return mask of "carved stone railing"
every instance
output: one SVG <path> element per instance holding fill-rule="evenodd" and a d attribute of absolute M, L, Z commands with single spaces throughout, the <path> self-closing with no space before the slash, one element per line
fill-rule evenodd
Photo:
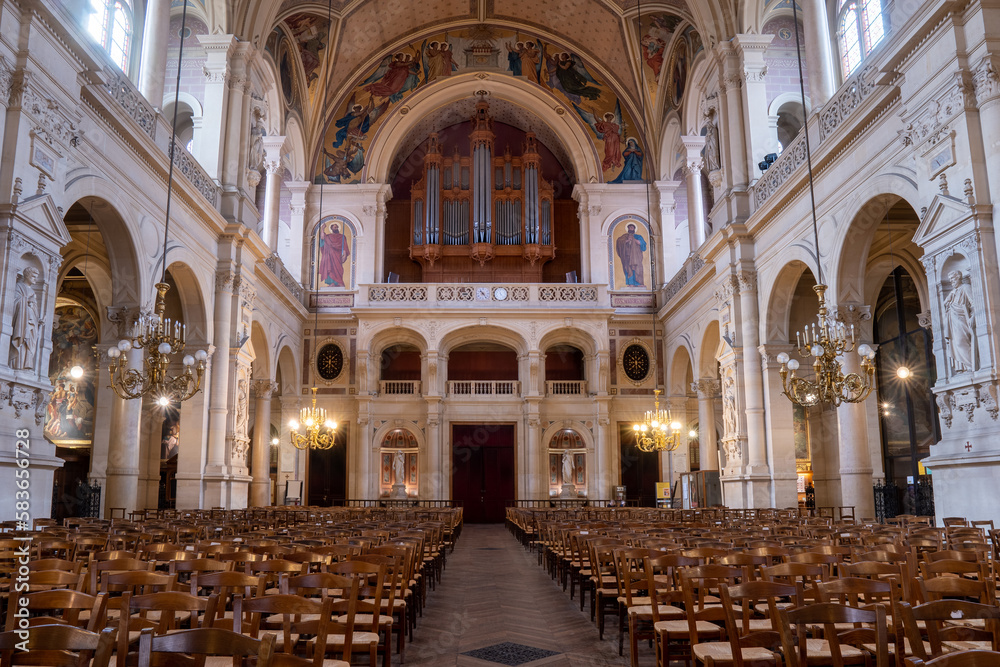
<path fill-rule="evenodd" d="M 753 185 L 755 207 L 760 208 L 773 193 L 784 184 L 786 180 L 802 166 L 806 163 L 806 150 L 804 132 L 800 130 L 799 134 L 793 142 L 785 148 L 779 158 L 764 172 L 759 180 Z"/>
<path fill-rule="evenodd" d="M 662 291 L 662 303 L 666 304 L 681 291 L 681 290 L 697 273 L 705 264 L 704 260 L 697 255 L 691 255 L 685 262 L 680 271 L 676 274 L 674 278 L 665 285 Z"/>
<path fill-rule="evenodd" d="M 215 183 L 175 136 L 172 145 L 172 158 L 175 166 L 175 170 L 184 175 L 214 208 L 218 206 L 219 188 Z"/>
<path fill-rule="evenodd" d="M 819 134 L 821 142 L 839 127 L 858 107 L 861 103 L 875 88 L 874 79 L 878 69 L 873 65 L 869 65 L 863 69 L 843 86 L 833 98 L 823 106 L 820 116 Z"/>
<path fill-rule="evenodd" d="M 362 286 L 357 306 L 415 305 L 445 308 L 454 307 L 459 308 L 487 304 L 492 308 L 549 307 L 553 305 L 570 307 L 577 306 L 591 307 L 608 303 L 607 287 L 602 285 L 582 284 L 380 284 Z"/>
<path fill-rule="evenodd" d="M 105 88 L 109 94 L 150 138 L 155 138 L 156 120 L 156 113 L 153 108 L 132 84 L 130 80 L 122 73 L 109 67 L 104 70 L 107 81 Z"/>
<path fill-rule="evenodd" d="M 265 260 L 265 264 L 278 278 L 281 283 L 292 295 L 297 300 L 301 301 L 303 292 L 303 288 L 295 279 L 290 272 L 287 271 L 278 255 L 272 254 Z"/>
<path fill-rule="evenodd" d="M 421 390 L 421 381 L 379 381 L 379 395 L 419 395 Z"/>
<path fill-rule="evenodd" d="M 571 395 L 579 396 L 586 394 L 587 381 L 582 380 L 580 381 L 545 381 L 546 395 L 550 396 Z"/>
<path fill-rule="evenodd" d="M 520 394 L 520 381 L 484 381 L 448 381 L 447 386 L 448 395 L 504 396 L 516 396 Z"/>
<path fill-rule="evenodd" d="M 869 65 L 848 81 L 822 109 L 819 115 L 819 141 L 812 146 L 814 154 L 818 143 L 823 141 L 844 123 L 848 119 L 875 88 L 874 78 L 877 71 L 874 65 Z M 763 174 L 753 186 L 755 208 L 760 208 L 774 192 L 780 188 L 806 161 L 805 132 L 801 131 L 791 144 L 783 150 L 782 154 Z"/>

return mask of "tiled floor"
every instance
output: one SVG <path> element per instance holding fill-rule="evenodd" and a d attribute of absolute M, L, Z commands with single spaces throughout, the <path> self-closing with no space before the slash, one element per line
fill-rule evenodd
<path fill-rule="evenodd" d="M 442 581 L 436 591 L 430 592 L 423 618 L 418 623 L 413 642 L 406 647 L 404 667 L 488 667 L 500 665 L 525 665 L 531 667 L 592 667 L 630 664 L 627 655 L 618 657 L 617 636 L 613 623 L 603 642 L 598 640 L 597 627 L 589 620 L 589 597 L 585 612 L 580 612 L 578 599 L 571 600 L 537 563 L 537 556 L 524 550 L 502 525 L 466 525 L 453 553 L 449 553 Z M 655 662 L 652 648 L 645 644 L 640 649 L 640 667 L 651 667 Z"/>

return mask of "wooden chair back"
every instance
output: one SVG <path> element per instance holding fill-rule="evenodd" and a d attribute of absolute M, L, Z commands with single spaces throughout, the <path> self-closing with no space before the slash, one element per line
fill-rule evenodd
<path fill-rule="evenodd" d="M 9 631 L 0 633 L 0 664 L 5 666 L 14 665 L 43 665 L 53 667 L 79 667 L 84 664 L 90 667 L 108 667 L 115 644 L 115 630 L 108 628 L 98 633 L 65 625 L 43 625 L 27 628 L 27 640 L 22 635 L 22 631 Z"/>
<path fill-rule="evenodd" d="M 897 606 L 901 631 L 909 641 L 913 656 L 922 660 L 927 660 L 944 654 L 947 649 L 955 648 L 947 646 L 947 642 L 989 641 L 993 651 L 1000 650 L 1000 609 L 996 605 L 975 603 L 961 600 L 937 600 L 914 606 L 904 602 Z M 930 650 L 928 654 L 918 622 L 924 623 Z M 981 629 L 963 622 L 972 619 L 984 619 L 984 625 Z"/>
<path fill-rule="evenodd" d="M 844 667 L 843 645 L 875 644 L 875 667 L 890 667 L 885 607 L 877 605 L 864 609 L 833 603 L 820 602 L 795 609 L 784 609 L 779 611 L 780 630 L 784 657 L 789 667 L 806 667 L 817 662 L 810 662 L 807 635 L 808 627 L 823 626 L 823 638 L 828 641 L 831 667 Z M 836 624 L 854 624 L 853 629 L 837 632 Z"/>
<path fill-rule="evenodd" d="M 203 667 L 208 656 L 218 657 L 231 656 L 233 667 L 249 666 L 262 667 L 271 667 L 274 653 L 275 635 L 267 633 L 260 640 L 221 628 L 199 628 L 180 631 L 166 635 L 158 636 L 149 628 L 142 631 L 139 638 L 138 667 Z"/>

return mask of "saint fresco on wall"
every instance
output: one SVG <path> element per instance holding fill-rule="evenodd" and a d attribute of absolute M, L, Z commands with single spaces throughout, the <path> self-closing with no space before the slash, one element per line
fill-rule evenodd
<path fill-rule="evenodd" d="M 323 220 L 317 227 L 314 248 L 314 257 L 316 269 L 316 286 L 321 290 L 326 289 L 330 290 L 349 289 L 353 288 L 355 248 L 354 230 L 347 220 L 339 216 L 331 216 Z"/>
<path fill-rule="evenodd" d="M 669 47 L 677 29 L 683 20 L 680 16 L 664 13 L 644 14 L 638 27 L 642 59 L 644 68 L 643 73 L 643 78 L 651 95 L 655 98 L 665 65 Z"/>
<path fill-rule="evenodd" d="M 643 180 L 645 148 L 636 125 L 612 88 L 604 82 L 598 70 L 579 53 L 521 32 L 481 26 L 476 28 L 440 33 L 422 38 L 385 55 L 379 63 L 362 75 L 335 114 L 326 134 L 316 169 L 316 183 L 356 183 L 360 181 L 372 139 L 387 115 L 400 106 L 410 94 L 433 81 L 462 72 L 467 58 L 484 53 L 497 55 L 495 65 L 504 66 L 507 75 L 521 77 L 550 91 L 583 121 L 602 161 L 605 182 L 614 183 Z"/>
<path fill-rule="evenodd" d="M 95 400 L 95 379 L 98 369 L 92 348 L 98 341 L 96 322 L 88 310 L 81 305 L 61 305 L 55 309 L 56 321 L 52 334 L 52 350 L 50 358 L 49 376 L 54 388 L 47 407 L 44 433 L 46 438 L 57 445 L 66 446 L 90 445 L 92 441 Z M 78 365 L 85 371 L 81 378 L 72 378 L 71 369 Z"/>
<path fill-rule="evenodd" d="M 645 223 L 632 216 L 623 216 L 614 222 L 609 239 L 610 258 L 613 267 L 611 288 L 615 290 L 638 290 L 647 291 L 651 289 L 651 253 L 648 230 Z"/>
<path fill-rule="evenodd" d="M 300 60 L 308 89 L 311 96 L 315 93 L 320 74 L 319 70 L 322 60 L 321 52 L 326 49 L 329 31 L 329 23 L 326 18 L 311 14 L 300 13 L 289 16 L 284 21 L 297 45 Z"/>

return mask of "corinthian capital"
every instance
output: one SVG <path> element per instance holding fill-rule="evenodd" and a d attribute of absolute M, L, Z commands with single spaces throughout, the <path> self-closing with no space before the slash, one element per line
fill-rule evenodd
<path fill-rule="evenodd" d="M 256 380 L 252 382 L 252 387 L 254 394 L 257 399 L 270 399 L 274 393 L 278 390 L 278 384 L 268 379 Z"/>
<path fill-rule="evenodd" d="M 713 398 L 718 395 L 720 388 L 720 381 L 716 378 L 703 378 L 691 383 L 691 391 L 696 393 L 700 399 L 707 398 Z"/>

